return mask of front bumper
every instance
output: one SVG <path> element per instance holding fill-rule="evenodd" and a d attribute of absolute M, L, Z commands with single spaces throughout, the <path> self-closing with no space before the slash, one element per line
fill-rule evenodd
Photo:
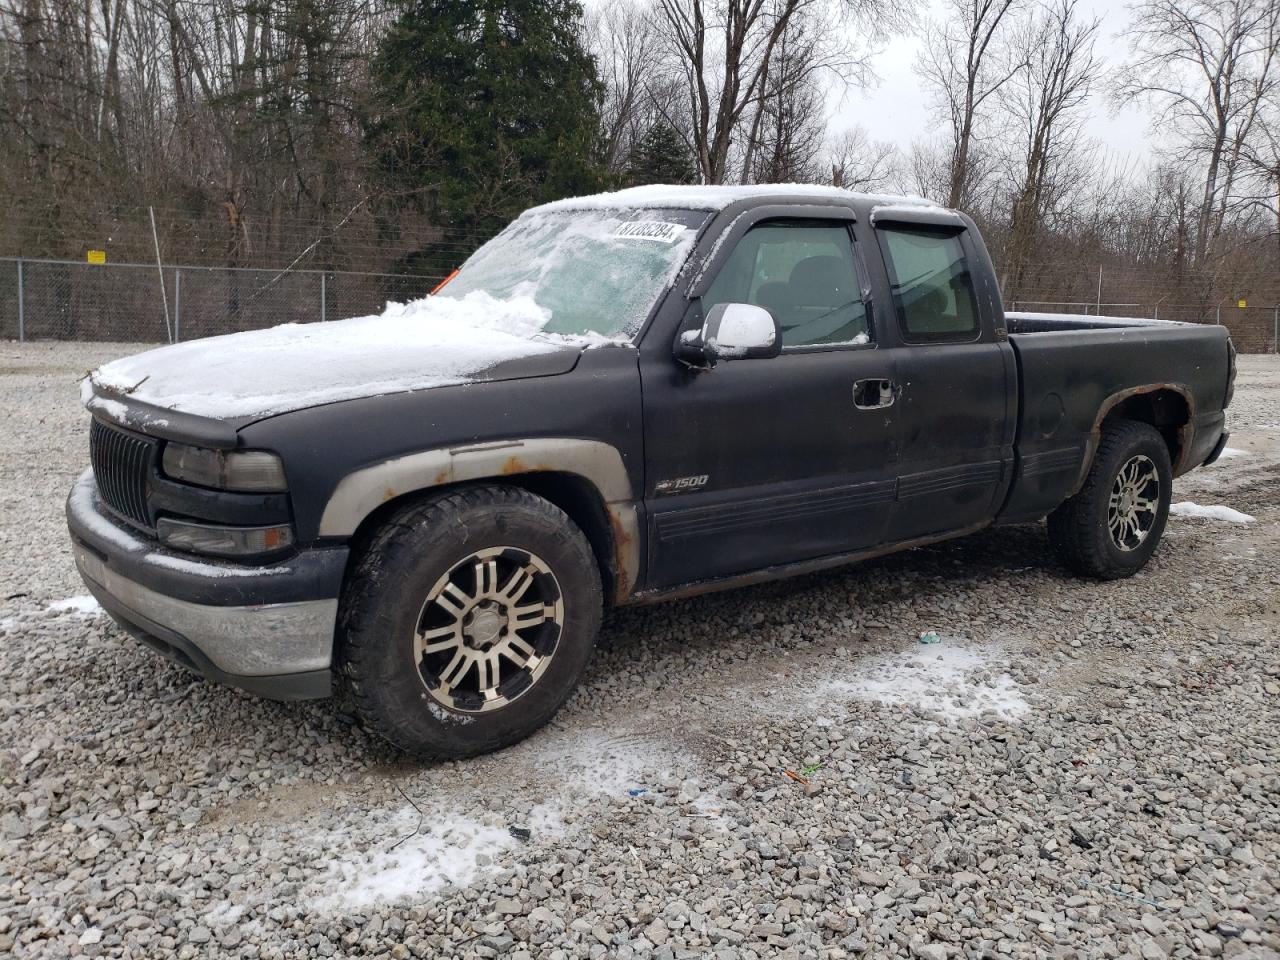
<path fill-rule="evenodd" d="M 307 548 L 279 563 L 259 567 L 197 560 L 163 548 L 110 518 L 100 504 L 92 471 L 87 471 L 77 480 L 66 505 L 76 565 L 89 590 L 118 623 L 138 638 L 184 666 L 209 678 L 276 699 L 305 699 L 329 696 L 338 598 L 349 551 L 344 546 Z"/>

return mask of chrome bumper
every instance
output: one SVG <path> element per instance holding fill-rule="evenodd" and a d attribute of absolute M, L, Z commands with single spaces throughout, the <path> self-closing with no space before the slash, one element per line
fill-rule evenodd
<path fill-rule="evenodd" d="M 288 569 L 248 568 L 179 558 L 108 519 L 99 509 L 91 475 L 80 479 L 68 500 L 68 518 L 73 538 L 74 561 L 87 587 L 117 622 L 153 648 L 208 678 L 282 700 L 328 696 L 338 602 L 338 597 L 271 602 L 269 593 L 278 591 L 290 576 Z M 144 573 L 180 570 L 187 583 L 207 584 L 210 591 L 222 593 L 222 603 L 201 603 L 168 594 L 121 572 L 122 567 Z M 260 603 L 231 603 L 228 599 L 260 599 Z"/>
<path fill-rule="evenodd" d="M 75 557 L 78 570 L 91 591 L 152 622 L 166 627 L 195 645 L 215 667 L 230 675 L 261 676 L 324 670 L 330 668 L 337 607 L 337 599 L 254 606 L 207 606 L 174 599 L 118 575 L 83 547 L 76 547 Z"/>

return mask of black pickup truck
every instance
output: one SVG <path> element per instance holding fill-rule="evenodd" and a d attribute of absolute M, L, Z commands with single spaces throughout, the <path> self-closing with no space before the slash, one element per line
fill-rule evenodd
<path fill-rule="evenodd" d="M 1220 455 L 1235 372 L 1234 348 L 1222 326 L 1004 312 L 987 250 L 969 217 L 921 201 L 860 195 L 826 187 L 645 187 L 533 208 L 472 256 L 439 293 L 375 317 L 283 327 L 170 346 L 103 366 L 84 381 L 92 460 L 67 502 L 75 559 L 88 587 L 123 628 L 202 675 L 277 698 L 323 697 L 340 677 L 370 726 L 402 749 L 453 758 L 508 745 L 544 724 L 567 698 L 589 660 L 604 605 L 660 600 L 811 571 L 1005 524 L 1047 519 L 1048 537 L 1068 567 L 1091 578 L 1123 578 L 1141 570 L 1162 537 L 1174 478 Z"/>

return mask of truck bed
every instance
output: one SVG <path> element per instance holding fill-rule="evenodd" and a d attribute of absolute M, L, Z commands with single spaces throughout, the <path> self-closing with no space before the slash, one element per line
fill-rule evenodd
<path fill-rule="evenodd" d="M 1005 313 L 1006 327 L 1010 334 L 1052 333 L 1073 330 L 1101 330 L 1132 327 L 1162 328 L 1173 327 L 1194 327 L 1202 325 L 1181 323 L 1156 319 L 1111 316 L 1026 312 L 1016 311 Z"/>
<path fill-rule="evenodd" d="M 1099 439 L 1102 420 L 1141 405 L 1173 423 L 1191 414 L 1186 428 L 1163 431 L 1174 450 L 1173 467 L 1176 476 L 1199 465 L 1212 455 L 1224 429 L 1223 385 L 1229 382 L 1230 352 L 1228 332 L 1223 326 L 1142 319 L 1014 312 L 1006 314 L 1006 327 L 1018 366 L 1019 396 L 1014 479 L 999 518 L 1000 522 L 1019 522 L 1041 518 L 1079 488 Z"/>

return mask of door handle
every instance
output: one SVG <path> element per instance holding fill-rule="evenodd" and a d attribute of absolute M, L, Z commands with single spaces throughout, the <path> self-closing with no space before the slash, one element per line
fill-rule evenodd
<path fill-rule="evenodd" d="M 855 382 L 853 389 L 853 401 L 855 406 L 860 409 L 879 409 L 893 406 L 898 390 L 897 384 L 887 379 L 863 379 Z"/>

